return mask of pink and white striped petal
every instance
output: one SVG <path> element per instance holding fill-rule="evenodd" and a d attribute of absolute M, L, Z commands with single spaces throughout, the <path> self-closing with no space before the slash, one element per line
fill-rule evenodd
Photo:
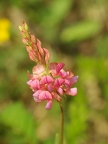
<path fill-rule="evenodd" d="M 66 78 L 68 74 L 67 73 L 67 72 L 62 69 L 59 74 L 61 74 L 59 75 L 63 78 Z"/>
<path fill-rule="evenodd" d="M 64 83 L 64 79 L 60 78 L 57 78 L 54 83 L 54 85 L 57 89 L 58 88 Z"/>
<path fill-rule="evenodd" d="M 49 92 L 52 92 L 53 88 L 52 84 L 48 84 L 47 87 Z"/>
<path fill-rule="evenodd" d="M 62 63 L 58 63 L 56 67 L 56 69 L 57 75 L 59 73 L 62 68 L 63 68 L 65 64 L 61 62 Z"/>
<path fill-rule="evenodd" d="M 39 81 L 40 80 L 34 79 L 36 80 L 32 80 L 31 87 L 34 89 L 39 89 L 40 88 Z"/>
<path fill-rule="evenodd" d="M 40 81 L 40 84 L 45 84 L 52 83 L 54 81 L 52 77 L 50 76 L 43 76 Z"/>
<path fill-rule="evenodd" d="M 71 83 L 70 79 L 65 79 L 64 85 L 68 88 L 66 89 L 70 89 L 71 85 Z"/>
<path fill-rule="evenodd" d="M 39 99 L 42 100 L 52 100 L 52 98 L 51 94 L 47 91 L 42 91 L 39 95 Z"/>
<path fill-rule="evenodd" d="M 37 98 L 38 100 L 39 98 L 39 96 L 42 91 L 43 90 L 37 90 L 33 95 L 33 97 Z"/>

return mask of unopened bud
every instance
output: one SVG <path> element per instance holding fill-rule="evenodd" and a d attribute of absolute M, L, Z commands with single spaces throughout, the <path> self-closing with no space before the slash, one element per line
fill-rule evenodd
<path fill-rule="evenodd" d="M 30 37 L 31 37 L 31 41 L 34 43 L 36 43 L 36 41 L 35 36 L 31 34 Z"/>
<path fill-rule="evenodd" d="M 28 26 L 24 21 L 24 26 L 26 31 L 28 31 Z"/>
<path fill-rule="evenodd" d="M 26 39 L 24 38 L 22 38 L 22 42 L 26 45 L 28 45 L 28 43 Z"/>

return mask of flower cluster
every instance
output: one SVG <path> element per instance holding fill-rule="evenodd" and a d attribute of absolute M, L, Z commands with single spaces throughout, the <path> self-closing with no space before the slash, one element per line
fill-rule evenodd
<path fill-rule="evenodd" d="M 63 95 L 67 94 L 71 96 L 75 96 L 77 93 L 77 88 L 71 88 L 77 81 L 78 80 L 78 76 L 74 76 L 74 74 L 69 70 L 64 70 L 64 63 L 49 63 L 50 55 L 48 51 L 44 48 L 41 47 L 41 42 L 28 32 L 28 26 L 23 21 L 23 24 L 20 28 L 23 38 L 22 40 L 24 44 L 26 44 L 27 51 L 29 52 L 29 55 L 32 60 L 37 62 L 37 65 L 33 67 L 32 73 L 31 75 L 28 71 L 28 76 L 30 80 L 26 83 L 29 85 L 33 92 L 33 96 L 35 101 L 37 102 L 41 102 L 45 100 L 47 101 L 47 103 L 45 107 L 47 110 L 51 109 L 53 100 L 55 99 L 57 102 L 61 103 Z"/>

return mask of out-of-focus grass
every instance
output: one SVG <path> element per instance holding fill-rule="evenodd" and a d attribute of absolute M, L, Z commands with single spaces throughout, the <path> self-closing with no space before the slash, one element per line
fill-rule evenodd
<path fill-rule="evenodd" d="M 64 135 L 65 144 L 71 143 L 74 144 L 106 144 L 108 140 L 108 117 L 107 113 L 108 109 L 108 79 L 107 75 L 108 71 L 108 26 L 107 9 L 108 5 L 107 0 L 84 1 L 84 0 L 79 1 L 73 0 L 54 0 L 50 1 L 46 0 L 42 1 L 38 0 L 29 1 L 20 1 L 10 0 L 6 1 L 2 0 L 0 2 L 0 144 L 29 144 L 36 143 L 40 144 L 42 143 L 47 144 L 54 143 L 55 139 L 55 133 L 59 133 L 60 115 L 59 106 L 55 101 L 52 108 L 50 111 L 45 111 L 44 104 L 38 104 L 33 101 L 32 92 L 26 84 L 27 79 L 27 70 L 31 71 L 35 63 L 30 61 L 26 50 L 21 42 L 21 38 L 18 29 L 18 25 L 20 25 L 23 19 L 27 22 L 31 30 L 42 42 L 42 46 L 48 48 L 52 56 L 51 60 L 65 62 L 75 75 L 80 76 L 76 87 L 78 87 L 78 95 L 75 97 L 68 97 L 64 99 L 65 121 L 65 130 Z"/>

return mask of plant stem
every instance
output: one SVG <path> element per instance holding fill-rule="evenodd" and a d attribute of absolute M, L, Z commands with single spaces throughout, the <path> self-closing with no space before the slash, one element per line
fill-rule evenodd
<path fill-rule="evenodd" d="M 61 125 L 60 138 L 60 144 L 63 144 L 63 139 L 64 127 L 64 112 L 61 102 L 60 104 L 61 116 Z"/>

